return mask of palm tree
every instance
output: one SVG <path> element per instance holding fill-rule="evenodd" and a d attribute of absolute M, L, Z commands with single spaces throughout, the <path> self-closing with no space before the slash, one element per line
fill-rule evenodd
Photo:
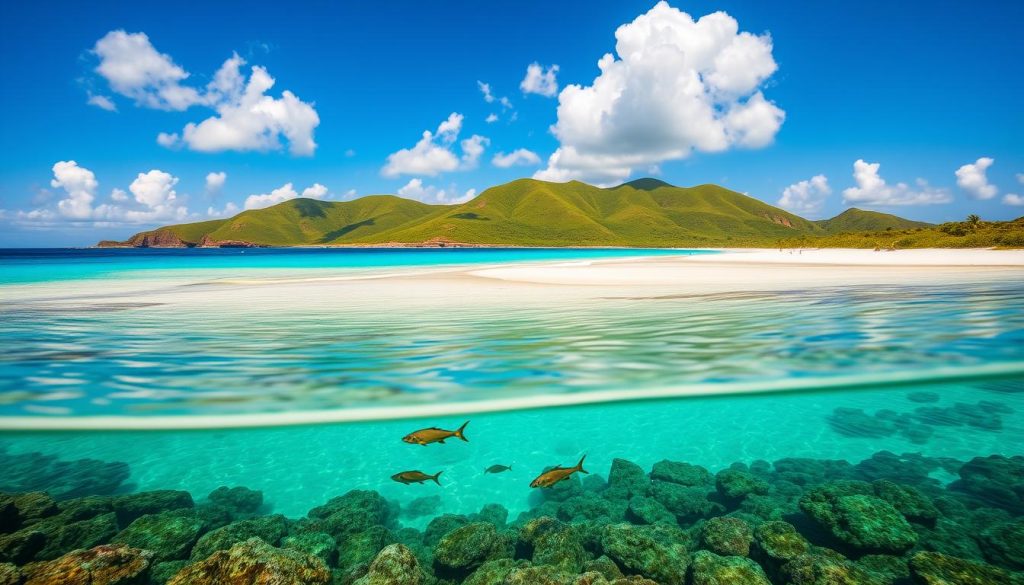
<path fill-rule="evenodd" d="M 975 214 L 970 214 L 966 220 L 969 225 L 973 228 L 977 228 L 981 220 L 979 216 Z"/>

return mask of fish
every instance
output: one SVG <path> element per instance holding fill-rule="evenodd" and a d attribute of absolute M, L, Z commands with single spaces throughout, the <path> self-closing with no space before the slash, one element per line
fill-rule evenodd
<path fill-rule="evenodd" d="M 433 480 L 436 484 L 440 486 L 439 477 L 444 471 L 440 471 L 433 475 L 429 475 L 417 470 L 405 471 L 392 475 L 391 480 L 408 485 L 414 483 L 422 483 L 428 480 Z"/>
<path fill-rule="evenodd" d="M 501 464 L 495 464 L 485 469 L 484 473 L 490 473 L 494 474 L 512 470 L 511 466 L 499 465 Z"/>
<path fill-rule="evenodd" d="M 464 435 L 464 430 L 470 421 L 466 421 L 457 430 L 453 431 L 446 430 L 434 427 L 418 430 L 403 437 L 402 441 L 407 443 L 414 444 L 425 445 L 436 442 L 443 444 L 445 440 L 452 437 L 456 437 L 468 443 L 468 439 Z"/>
<path fill-rule="evenodd" d="M 587 455 L 583 455 L 575 467 L 569 468 L 565 468 L 558 466 L 543 472 L 530 483 L 530 488 L 550 488 L 559 482 L 568 479 L 573 473 L 580 472 L 586 474 L 590 473 L 583 468 L 583 463 Z"/>

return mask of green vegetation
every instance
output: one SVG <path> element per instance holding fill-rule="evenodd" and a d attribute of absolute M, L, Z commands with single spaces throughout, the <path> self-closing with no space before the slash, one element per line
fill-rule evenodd
<path fill-rule="evenodd" d="M 855 247 L 863 248 L 924 247 L 1024 246 L 1020 222 L 990 223 L 975 217 L 967 222 L 934 226 L 881 213 L 851 209 L 830 220 L 810 221 L 750 197 L 712 184 L 682 189 L 655 179 L 641 179 L 606 190 L 579 182 L 556 183 L 522 179 L 488 189 L 470 202 L 456 205 L 432 205 L 388 195 L 369 196 L 343 203 L 298 198 L 265 209 L 245 211 L 229 219 L 165 227 L 135 235 L 122 245 L 207 245 L 248 243 L 269 246 L 314 245 L 441 245 L 770 247 L 774 246 Z"/>
<path fill-rule="evenodd" d="M 1024 217 L 1002 222 L 987 222 L 972 214 L 963 222 L 951 222 L 933 226 L 862 232 L 846 232 L 822 236 L 805 236 L 782 239 L 776 244 L 780 247 L 808 247 L 890 249 L 921 248 L 1024 248 Z"/>

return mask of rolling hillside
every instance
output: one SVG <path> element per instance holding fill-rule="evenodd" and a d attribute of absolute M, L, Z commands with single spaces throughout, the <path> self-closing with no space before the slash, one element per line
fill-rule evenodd
<path fill-rule="evenodd" d="M 265 209 L 245 211 L 229 219 L 170 226 L 137 234 L 125 242 L 101 242 L 100 246 L 177 246 L 408 245 L 622 246 L 773 246 L 783 240 L 853 231 L 874 231 L 894 227 L 905 229 L 926 225 L 879 213 L 851 209 L 830 220 L 812 222 L 751 197 L 714 185 L 676 187 L 655 179 L 641 179 L 608 189 L 577 182 L 557 183 L 523 179 L 490 188 L 467 203 L 456 205 L 432 205 L 388 195 L 369 196 L 343 203 L 298 198 Z"/>
<path fill-rule="evenodd" d="M 894 215 L 855 208 L 851 208 L 830 219 L 815 221 L 817 225 L 821 226 L 827 234 L 836 234 L 846 232 L 854 232 L 895 230 L 902 230 L 928 226 L 932 224 L 904 219 Z"/>

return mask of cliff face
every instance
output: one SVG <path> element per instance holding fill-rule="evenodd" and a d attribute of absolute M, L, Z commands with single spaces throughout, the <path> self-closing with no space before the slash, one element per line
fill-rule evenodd
<path fill-rule="evenodd" d="M 150 232 L 141 232 L 122 242 L 106 240 L 99 242 L 98 246 L 103 248 L 118 247 L 153 248 L 181 248 L 192 247 L 192 245 L 180 239 L 176 234 L 169 230 L 158 229 Z"/>

